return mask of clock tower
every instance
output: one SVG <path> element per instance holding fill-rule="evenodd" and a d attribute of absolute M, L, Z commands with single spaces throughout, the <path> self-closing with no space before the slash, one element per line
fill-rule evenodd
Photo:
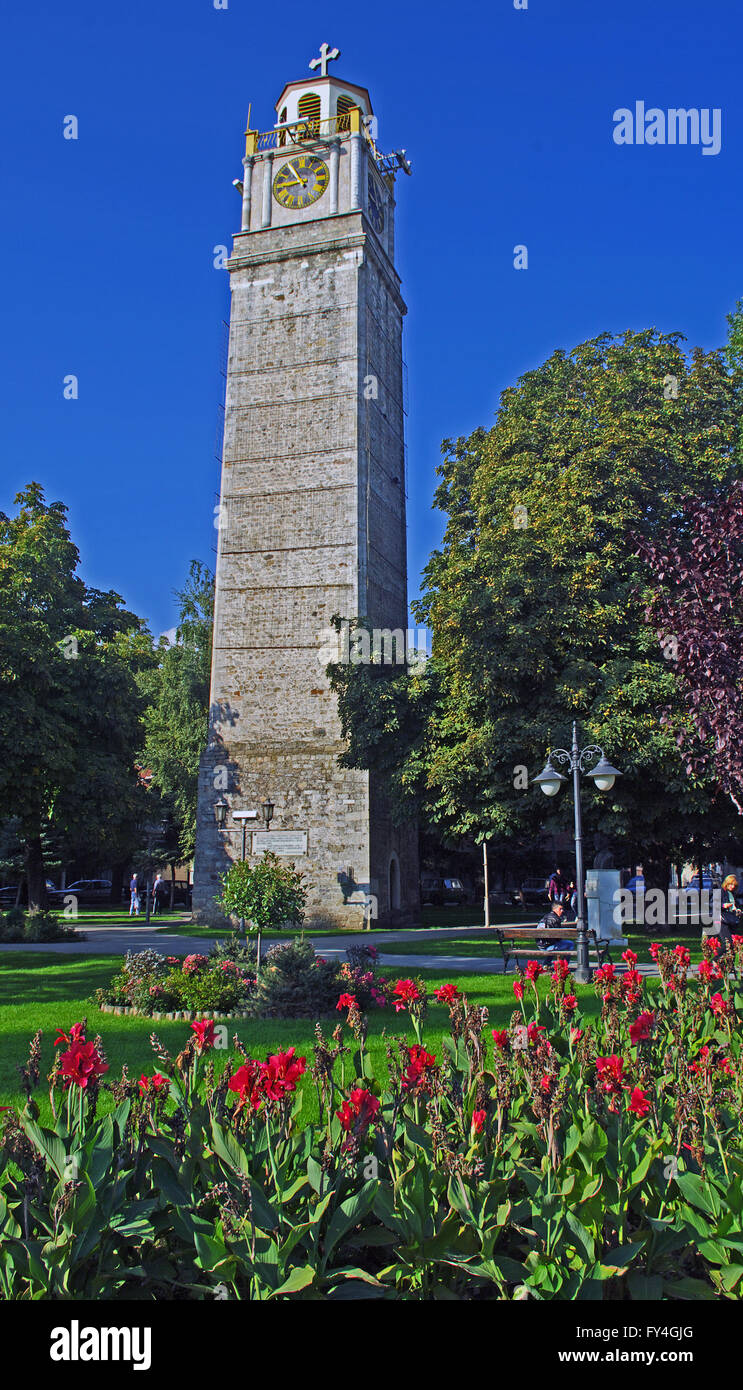
<path fill-rule="evenodd" d="M 367 89 L 327 73 L 338 52 L 324 44 L 308 79 L 289 82 L 280 94 L 272 129 L 246 131 L 241 224 L 230 259 L 231 308 L 217 563 L 209 743 L 201 763 L 193 903 L 196 916 L 213 920 L 220 875 L 242 852 L 251 863 L 269 848 L 303 871 L 308 888 L 307 925 L 363 926 L 371 918 L 389 924 L 414 918 L 419 901 L 416 827 L 393 825 L 379 779 L 370 772 L 339 767 L 343 746 L 336 704 L 325 674 L 332 617 L 364 617 L 379 635 L 384 659 L 401 660 L 399 641 L 408 626 L 403 405 L 402 320 L 406 311 L 394 262 L 395 175 L 410 170 L 403 151 L 387 157 L 378 149 L 376 121 Z M 273 805 L 269 829 L 260 809 Z"/>

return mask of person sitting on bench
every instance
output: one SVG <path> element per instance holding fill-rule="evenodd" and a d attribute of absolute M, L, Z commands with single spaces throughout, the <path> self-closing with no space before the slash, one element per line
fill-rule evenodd
<path fill-rule="evenodd" d="M 551 909 L 538 923 L 538 927 L 552 930 L 559 929 L 565 918 L 565 907 L 561 902 L 555 902 Z M 568 939 L 564 940 L 551 938 L 537 938 L 537 944 L 540 949 L 559 952 L 572 951 L 574 947 L 574 942 Z"/>

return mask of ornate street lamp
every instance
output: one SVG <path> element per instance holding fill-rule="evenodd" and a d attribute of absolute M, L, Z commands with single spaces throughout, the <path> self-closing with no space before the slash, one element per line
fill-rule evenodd
<path fill-rule="evenodd" d="M 560 773 L 554 764 L 566 767 L 573 775 L 576 871 L 576 883 L 578 898 L 577 937 L 577 967 L 574 973 L 575 980 L 580 983 L 589 983 L 592 978 L 592 971 L 590 967 L 585 919 L 584 882 L 580 780 L 581 773 L 593 781 L 599 791 L 609 791 L 613 786 L 616 778 L 622 775 L 607 759 L 602 749 L 597 745 L 590 745 L 579 751 L 577 739 L 577 724 L 573 722 L 572 750 L 560 749 L 551 751 L 543 771 L 532 780 L 549 797 L 556 795 L 567 778 Z M 593 758 L 597 759 L 593 767 L 589 769 L 589 763 Z"/>
<path fill-rule="evenodd" d="M 270 828 L 270 823 L 274 814 L 274 804 L 268 797 L 267 800 L 262 803 L 261 810 L 267 832 Z"/>
<path fill-rule="evenodd" d="M 221 830 L 225 828 L 227 813 L 229 808 L 227 803 L 221 798 L 214 806 L 215 817 L 218 828 Z"/>

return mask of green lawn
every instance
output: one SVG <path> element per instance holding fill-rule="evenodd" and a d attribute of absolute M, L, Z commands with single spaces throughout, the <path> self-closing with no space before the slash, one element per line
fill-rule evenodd
<path fill-rule="evenodd" d="M 29 1041 L 37 1029 L 43 1029 L 42 1078 L 50 1071 L 56 1028 L 66 1029 L 87 1014 L 90 1038 L 100 1032 L 112 1076 L 117 1076 L 125 1062 L 132 1077 L 156 1069 L 148 1040 L 154 1028 L 172 1054 L 180 1050 L 190 1032 L 189 1023 L 102 1014 L 90 1000 L 95 988 L 104 985 L 120 967 L 120 958 L 17 951 L 0 954 L 0 1033 L 4 1042 L 0 1052 L 0 1104 L 17 1103 L 21 1097 L 16 1068 L 27 1059 Z M 296 1046 L 298 1054 L 312 1055 L 315 1020 L 308 1019 L 264 1022 L 241 1020 L 230 1027 L 230 1037 L 236 1032 L 254 1056 L 264 1056 L 280 1047 Z M 473 1003 L 489 1007 L 492 1026 L 505 1026 L 515 1005 L 511 977 L 468 975 L 459 977 L 459 985 Z M 378 1076 L 386 1075 L 385 1037 L 405 1034 L 414 1042 L 406 1014 L 389 1009 L 369 1014 L 369 1047 Z M 427 1016 L 424 1036 L 429 1049 L 440 1055 L 442 1035 L 448 1022 L 448 1010 L 434 1001 Z M 305 1114 L 309 1120 L 317 1113 L 312 1080 L 305 1077 Z M 598 1003 L 591 987 L 578 988 L 586 1013 L 595 1013 Z M 43 1121 L 49 1122 L 52 1113 L 42 1084 L 36 1095 Z M 450 972 L 425 971 L 431 987 L 454 978 Z M 323 1024 L 326 1034 L 331 1031 L 341 1014 Z M 108 1094 L 101 1096 L 101 1110 L 112 1108 Z M 215 1053 L 217 1064 L 227 1054 Z"/>
<path fill-rule="evenodd" d="M 119 909 L 84 908 L 78 911 L 77 916 L 73 918 L 66 916 L 63 910 L 51 909 L 51 915 L 63 922 L 75 927 L 95 926 L 128 925 L 142 924 L 145 920 L 144 910 L 139 917 L 128 915 L 128 909 L 123 907 Z M 190 923 L 190 914 L 178 909 L 172 912 L 166 911 L 151 919 L 152 924 L 166 923 L 173 929 L 181 921 L 184 925 Z"/>

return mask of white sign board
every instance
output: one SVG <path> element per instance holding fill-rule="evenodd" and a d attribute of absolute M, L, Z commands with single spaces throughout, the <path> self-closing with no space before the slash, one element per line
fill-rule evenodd
<path fill-rule="evenodd" d="M 253 832 L 252 839 L 252 853 L 255 857 L 269 851 L 281 857 L 293 857 L 306 855 L 308 851 L 307 847 L 308 831 L 267 831 Z"/>

